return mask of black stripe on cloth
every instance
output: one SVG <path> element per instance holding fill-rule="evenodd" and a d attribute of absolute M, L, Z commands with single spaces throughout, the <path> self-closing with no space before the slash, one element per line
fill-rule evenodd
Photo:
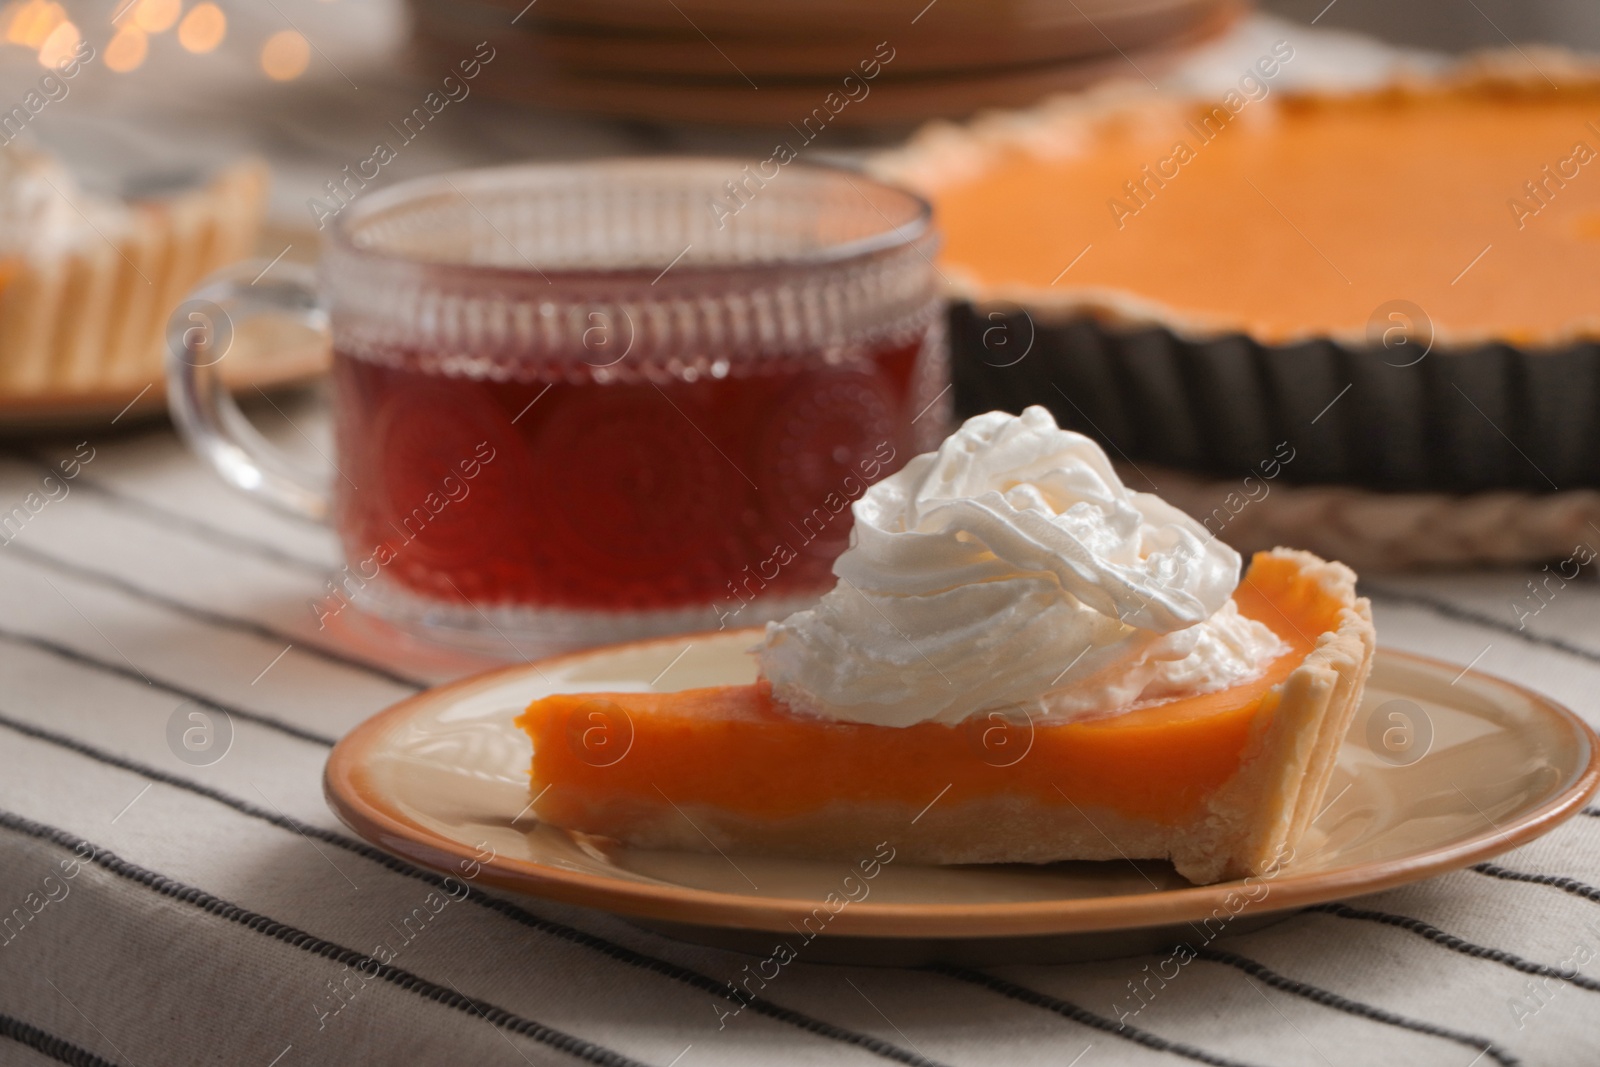
<path fill-rule="evenodd" d="M 939 1067 L 935 1062 L 876 1037 L 837 1026 L 774 1003 L 689 968 L 630 949 L 602 937 L 528 912 L 515 904 L 468 886 L 466 900 L 527 927 L 600 953 L 619 962 L 670 978 L 775 1020 L 912 1067 Z M 398 873 L 437 887 L 445 887 L 445 876 L 409 863 L 363 842 L 262 808 L 221 791 L 0 713 L 0 726 L 106 764 L 217 802 L 242 814 L 337 847 Z"/>
<path fill-rule="evenodd" d="M 252 635 L 267 641 L 292 644 L 301 651 L 336 665 L 356 670 L 414 691 L 426 688 L 426 683 L 307 640 L 303 635 L 280 630 L 255 620 L 236 617 L 186 603 L 159 592 L 141 587 L 117 575 L 83 566 L 75 562 L 60 559 L 12 540 L 3 549 L 51 569 L 88 583 L 115 590 L 130 597 L 209 625 Z"/>
<path fill-rule="evenodd" d="M 1191 949 L 1198 958 L 1234 967 L 1277 989 L 1296 995 L 1341 1012 L 1424 1034 L 1442 1038 L 1464 1045 L 1506 1067 L 1517 1067 L 1521 1061 L 1509 1051 L 1485 1038 L 1426 1021 L 1411 1019 L 1393 1012 L 1351 999 L 1317 986 L 1281 975 L 1256 961 L 1227 951 L 1203 946 Z"/>
<path fill-rule="evenodd" d="M 167 898 L 225 920 L 305 952 L 356 969 L 363 977 L 376 978 L 455 1010 L 482 1017 L 499 1028 L 526 1037 L 600 1067 L 645 1067 L 641 1062 L 600 1045 L 511 1012 L 486 1001 L 464 995 L 447 986 L 440 986 L 411 972 L 378 961 L 359 952 L 223 900 L 207 892 L 132 863 L 98 846 L 61 829 L 38 823 L 11 812 L 0 810 L 0 826 L 69 850 L 93 849 L 87 861 L 117 876 Z"/>
<path fill-rule="evenodd" d="M 1480 863 L 1470 868 L 1476 873 L 1503 880 L 1536 884 L 1554 887 L 1592 902 L 1600 903 L 1600 888 L 1566 876 L 1540 874 L 1513 870 L 1490 863 Z"/>
<path fill-rule="evenodd" d="M 112 675 L 162 691 L 241 720 L 250 722 L 295 738 L 331 748 L 335 739 L 264 714 L 228 704 L 194 690 L 142 673 L 128 665 L 104 660 L 50 639 L 0 628 L 0 640 L 30 647 L 77 665 Z"/>
<path fill-rule="evenodd" d="M 1442 946 L 1467 956 L 1494 962 L 1526 974 L 1549 978 L 1557 978 L 1592 992 L 1600 992 L 1600 981 L 1583 975 L 1566 972 L 1558 968 L 1533 962 L 1508 951 L 1479 945 L 1443 931 L 1417 918 L 1369 909 L 1358 909 L 1342 903 L 1326 903 L 1305 908 L 1307 912 L 1330 914 L 1341 918 L 1382 923 L 1412 932 Z"/>
<path fill-rule="evenodd" d="M 1219 1055 L 1182 1042 L 1169 1040 L 1149 1031 L 1117 1022 L 1067 1001 L 981 971 L 953 965 L 935 964 L 922 969 L 984 988 L 1013 1000 L 1049 1011 L 1086 1026 L 1124 1039 L 1153 1050 L 1170 1053 L 1215 1067 L 1251 1067 L 1246 1063 Z"/>
<path fill-rule="evenodd" d="M 0 1013 L 0 1037 L 4 1037 L 30 1048 L 48 1058 L 77 1067 L 117 1067 L 116 1064 L 64 1039 L 49 1033 L 8 1014 Z"/>
<path fill-rule="evenodd" d="M 1580 813 L 1586 816 L 1600 818 L 1600 808 L 1592 807 L 1585 807 Z"/>
<path fill-rule="evenodd" d="M 177 530 L 197 539 L 243 551 L 274 563 L 290 567 L 324 578 L 335 568 L 329 565 L 306 559 L 267 543 L 256 540 L 155 505 L 80 473 L 68 483 L 73 490 L 82 490 L 110 502 L 114 509 L 137 515 L 152 524 Z M 13 448 L 5 451 L 11 458 L 59 479 L 63 476 L 59 469 L 42 458 L 24 449 Z"/>
<path fill-rule="evenodd" d="M 1535 633 L 1499 619 L 1464 608 L 1445 600 L 1426 595 L 1374 586 L 1362 581 L 1358 589 L 1361 593 L 1381 602 L 1388 601 L 1425 608 L 1442 617 L 1494 630 L 1533 644 L 1549 648 L 1594 663 L 1600 663 L 1600 652 L 1557 638 Z"/>

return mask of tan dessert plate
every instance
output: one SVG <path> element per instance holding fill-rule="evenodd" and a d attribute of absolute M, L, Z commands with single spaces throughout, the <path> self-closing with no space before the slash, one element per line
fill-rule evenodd
<path fill-rule="evenodd" d="M 226 386 L 243 401 L 258 399 L 261 392 L 270 392 L 313 384 L 327 374 L 332 359 L 329 343 L 291 322 L 261 317 L 241 323 L 220 369 Z M 148 381 L 120 386 L 73 389 L 58 386 L 44 392 L 20 394 L 0 393 L 0 433 L 64 430 L 153 417 L 167 411 L 166 378 L 156 373 Z"/>
<path fill-rule="evenodd" d="M 448 872 L 493 850 L 476 881 L 530 895 L 608 910 L 675 937 L 765 955 L 782 939 L 808 960 L 878 964 L 1039 962 L 1097 958 L 1147 951 L 1211 931 L 1236 932 L 1272 921 L 1308 904 L 1371 893 L 1461 867 L 1528 842 L 1577 812 L 1600 784 L 1600 740 L 1573 712 L 1543 697 L 1503 680 L 1410 654 L 1380 649 L 1363 703 L 1344 745 L 1325 805 L 1291 861 L 1273 876 L 1209 886 L 1191 886 L 1163 862 L 1100 862 L 936 868 L 886 862 L 867 880 L 853 863 L 635 849 L 542 825 L 529 811 L 530 740 L 511 721 L 531 699 L 555 692 L 668 690 L 751 681 L 756 667 L 748 652 L 760 631 L 742 630 L 632 643 L 496 670 L 427 691 L 373 716 L 336 745 L 325 771 L 325 792 L 334 811 L 360 835 L 388 851 Z"/>

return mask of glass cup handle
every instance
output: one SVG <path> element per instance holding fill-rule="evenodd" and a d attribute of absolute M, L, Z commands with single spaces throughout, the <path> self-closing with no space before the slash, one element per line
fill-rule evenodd
<path fill-rule="evenodd" d="M 263 314 L 290 317 L 326 337 L 330 335 L 328 313 L 317 294 L 315 270 L 300 264 L 281 262 L 247 261 L 215 273 L 185 299 L 167 321 L 166 360 L 170 412 L 181 435 L 194 451 L 209 462 L 226 482 L 286 512 L 321 522 L 328 520 L 330 505 L 329 475 L 307 468 L 271 443 L 247 421 L 224 381 L 220 368 L 234 341 L 236 324 Z"/>

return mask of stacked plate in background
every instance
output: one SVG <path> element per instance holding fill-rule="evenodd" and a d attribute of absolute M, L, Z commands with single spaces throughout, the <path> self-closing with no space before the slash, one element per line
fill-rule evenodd
<path fill-rule="evenodd" d="M 411 0 L 417 49 L 425 62 L 452 67 L 488 38 L 500 54 L 484 68 L 478 85 L 499 96 L 551 107 L 657 120 L 737 124 L 797 124 L 821 107 L 830 124 L 875 125 L 966 115 L 985 108 L 1020 105 L 1118 73 L 1151 77 L 1186 47 L 1210 38 L 1231 26 L 1245 6 L 1238 0 L 894 0 L 773 0 L 760 4 L 734 0 L 459 0 Z"/>

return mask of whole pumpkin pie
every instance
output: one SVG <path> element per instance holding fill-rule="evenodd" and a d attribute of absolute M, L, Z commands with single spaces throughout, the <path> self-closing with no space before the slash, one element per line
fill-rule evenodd
<path fill-rule="evenodd" d="M 545 823 L 647 847 L 855 859 L 887 841 L 904 861 L 941 864 L 1166 858 L 1189 880 L 1205 882 L 1263 872 L 1287 860 L 1318 809 L 1368 671 L 1375 640 L 1369 612 L 1348 569 L 1297 551 L 1260 552 L 1240 579 L 1240 557 L 1158 497 L 1126 489 L 1097 445 L 1035 406 L 1017 417 L 997 412 L 972 418 L 940 447 L 872 488 L 855 504 L 856 535 L 834 568 L 839 583 L 818 605 L 769 626 L 755 651 L 762 675 L 755 684 L 668 692 L 562 694 L 535 700 L 517 722 L 532 737 L 534 812 Z"/>
<path fill-rule="evenodd" d="M 1227 91 L 1199 99 L 1125 87 L 924 131 L 905 149 L 880 158 L 876 169 L 930 197 L 946 240 L 940 269 L 972 304 L 954 331 L 958 410 L 1045 403 L 1066 423 L 1114 444 L 1133 460 L 1228 474 L 1247 471 L 1287 437 L 1307 458 L 1288 472 L 1293 480 L 1408 490 L 1561 489 L 1600 485 L 1600 433 L 1592 417 L 1600 318 L 1588 283 L 1600 269 L 1600 68 L 1555 52 L 1480 55 L 1432 78 L 1406 78 L 1372 91 L 1320 93 L 1278 87 L 1295 62 L 1293 46 L 1281 41 Z"/>

